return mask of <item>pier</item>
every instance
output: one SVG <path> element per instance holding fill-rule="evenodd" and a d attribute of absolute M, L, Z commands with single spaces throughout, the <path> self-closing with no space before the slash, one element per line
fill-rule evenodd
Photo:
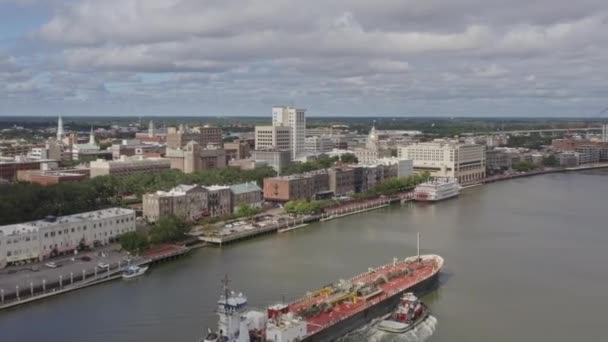
<path fill-rule="evenodd" d="M 0 310 L 11 308 L 91 286 L 122 278 L 122 272 L 131 265 L 141 266 L 155 264 L 160 262 L 174 259 L 187 253 L 191 248 L 179 245 L 166 244 L 153 247 L 141 256 L 125 260 L 116 255 L 107 263 L 107 267 L 101 268 L 93 262 L 93 265 L 83 265 L 82 271 L 76 272 L 72 270 L 82 264 L 67 265 L 65 271 L 61 268 L 45 268 L 43 264 L 38 265 L 41 269 L 33 271 L 34 268 L 24 269 L 14 273 L 5 275 L 5 279 L 0 286 Z M 35 272 L 37 276 L 33 277 L 31 272 Z M 14 285 L 8 289 L 7 285 Z"/>

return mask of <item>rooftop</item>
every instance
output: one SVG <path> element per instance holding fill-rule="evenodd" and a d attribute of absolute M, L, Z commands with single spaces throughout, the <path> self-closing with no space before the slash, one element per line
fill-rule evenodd
<path fill-rule="evenodd" d="M 231 191 L 235 194 L 239 194 L 251 192 L 256 191 L 261 191 L 261 188 L 254 182 L 249 182 L 245 183 L 237 184 L 230 186 Z"/>
<path fill-rule="evenodd" d="M 33 232 L 37 231 L 41 228 L 45 228 L 67 223 L 78 223 L 80 222 L 85 223 L 95 219 L 104 219 L 134 213 L 134 211 L 130 209 L 120 208 L 110 208 L 106 209 L 69 215 L 65 216 L 53 217 L 52 216 L 46 219 L 14 224 L 10 225 L 0 226 L 0 233 L 6 235 L 13 235 Z"/>

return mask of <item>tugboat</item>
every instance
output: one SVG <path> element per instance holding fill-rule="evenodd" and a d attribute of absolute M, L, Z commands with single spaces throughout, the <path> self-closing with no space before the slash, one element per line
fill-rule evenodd
<path fill-rule="evenodd" d="M 429 315 L 429 311 L 426 305 L 419 300 L 413 293 L 405 293 L 402 297 L 396 309 L 375 325 L 375 328 L 382 331 L 401 334 L 411 330 L 424 321 Z"/>

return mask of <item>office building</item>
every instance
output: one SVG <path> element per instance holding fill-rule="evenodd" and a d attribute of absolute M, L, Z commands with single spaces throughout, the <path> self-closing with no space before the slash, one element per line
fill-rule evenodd
<path fill-rule="evenodd" d="M 312 153 L 326 153 L 332 151 L 334 147 L 334 140 L 327 136 L 315 136 L 311 137 L 305 137 L 305 152 Z"/>
<path fill-rule="evenodd" d="M 448 140 L 438 139 L 431 142 L 419 143 L 399 148 L 398 153 L 399 158 L 413 160 L 414 171 L 418 172 L 429 171 L 431 176 L 456 178 L 462 184 L 469 184 L 479 182 L 485 178 L 486 170 L 486 155 L 485 146 L 474 144 L 466 144 Z"/>
<path fill-rule="evenodd" d="M 175 149 L 182 148 L 191 141 L 196 141 L 199 145 L 206 147 L 210 144 L 219 147 L 223 147 L 222 132 L 221 128 L 213 127 L 198 127 L 190 129 L 182 125 L 178 128 L 172 127 L 169 128 L 166 139 L 167 149 Z"/>
<path fill-rule="evenodd" d="M 255 150 L 287 150 L 292 151 L 292 128 L 285 126 L 255 126 Z"/>
<path fill-rule="evenodd" d="M 290 150 L 255 150 L 252 154 L 252 159 L 257 163 L 264 163 L 273 168 L 279 176 L 282 170 L 290 164 L 292 154 Z"/>
<path fill-rule="evenodd" d="M 104 175 L 123 176 L 141 173 L 160 173 L 169 170 L 171 167 L 171 162 L 169 159 L 161 158 L 145 158 L 141 156 L 127 157 L 123 156 L 118 160 L 106 160 L 100 159 L 90 162 L 91 178 Z"/>
<path fill-rule="evenodd" d="M 201 145 L 194 141 L 190 141 L 185 147 L 176 149 L 168 148 L 166 151 L 165 157 L 170 160 L 171 168 L 180 170 L 185 173 L 189 173 L 198 172 L 204 170 L 222 168 L 226 168 L 226 155 L 224 150 L 219 148 L 203 148 Z"/>
<path fill-rule="evenodd" d="M 273 121 L 272 126 L 286 126 L 291 127 L 291 137 L 292 159 L 297 159 L 304 153 L 305 149 L 306 124 L 305 109 L 299 109 L 283 106 L 276 106 L 272 108 Z"/>
<path fill-rule="evenodd" d="M 226 157 L 228 161 L 233 160 L 237 160 L 249 158 L 251 156 L 249 142 L 242 140 L 238 139 L 232 142 L 224 144 L 224 149 L 226 153 Z"/>

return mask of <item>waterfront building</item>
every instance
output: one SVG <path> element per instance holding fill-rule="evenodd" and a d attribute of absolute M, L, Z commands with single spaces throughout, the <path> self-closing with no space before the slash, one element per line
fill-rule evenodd
<path fill-rule="evenodd" d="M 286 126 L 291 128 L 291 137 L 292 159 L 298 159 L 305 149 L 306 124 L 305 109 L 298 109 L 285 106 L 276 106 L 272 108 L 272 113 L 273 117 L 272 126 Z"/>
<path fill-rule="evenodd" d="M 192 221 L 208 215 L 208 193 L 205 188 L 197 185 L 180 185 L 168 191 L 158 191 L 154 193 L 144 194 L 142 198 L 143 216 L 148 222 L 156 222 L 160 217 L 173 216 L 183 219 Z"/>
<path fill-rule="evenodd" d="M 334 141 L 328 136 L 322 135 L 324 136 L 314 136 L 305 138 L 305 152 L 310 153 L 326 153 L 332 151 L 334 147 Z"/>
<path fill-rule="evenodd" d="M 334 196 L 341 196 L 354 193 L 355 191 L 354 170 L 350 167 L 335 167 L 328 170 L 328 177 L 329 191 L 333 192 Z"/>
<path fill-rule="evenodd" d="M 575 152 L 562 152 L 557 155 L 557 158 L 559 162 L 559 165 L 563 167 L 575 167 L 579 166 L 579 153 Z"/>
<path fill-rule="evenodd" d="M 232 193 L 230 187 L 226 186 L 214 185 L 205 187 L 208 193 L 208 204 L 207 209 L 209 216 L 214 217 L 220 217 L 228 215 L 233 212 L 232 197 Z"/>
<path fill-rule="evenodd" d="M 321 170 L 302 174 L 278 177 L 265 178 L 263 187 L 265 199 L 270 201 L 285 202 L 292 200 L 307 200 L 314 199 L 317 194 L 329 191 L 329 178 L 326 170 Z"/>
<path fill-rule="evenodd" d="M 174 148 L 167 148 L 165 157 L 170 160 L 171 168 L 180 170 L 185 173 L 191 173 L 209 169 L 226 168 L 226 154 L 224 150 L 219 148 L 214 148 L 210 144 L 208 148 L 203 148 L 197 141 L 190 141 L 185 147 L 173 149 Z"/>
<path fill-rule="evenodd" d="M 437 139 L 431 142 L 419 143 L 399 148 L 398 154 L 399 158 L 413 160 L 414 167 L 414 171 L 418 172 L 429 171 L 433 177 L 443 177 L 456 178 L 460 184 L 469 184 L 479 182 L 485 178 L 486 170 L 486 155 L 485 146 L 474 144 L 465 144 L 455 141 L 441 139 Z"/>
<path fill-rule="evenodd" d="M 45 219 L 29 222 L 0 226 L 0 269 L 8 264 L 42 260 L 63 253 L 67 253 L 82 247 L 108 244 L 124 233 L 135 231 L 135 211 L 130 209 L 115 208 L 100 210 L 59 217 L 50 216 Z"/>
<path fill-rule="evenodd" d="M 600 146 L 596 145 L 579 145 L 575 148 L 575 152 L 579 153 L 579 164 L 598 163 L 600 160 Z"/>
<path fill-rule="evenodd" d="M 376 164 L 385 165 L 385 178 L 399 178 L 412 176 L 414 174 L 413 161 L 405 159 L 401 159 L 394 157 L 388 158 L 381 158 L 376 161 Z"/>
<path fill-rule="evenodd" d="M 291 163 L 291 157 L 292 153 L 289 149 L 283 150 L 271 149 L 269 150 L 257 150 L 253 151 L 252 155 L 252 159 L 257 163 L 264 163 L 273 168 L 279 176 L 282 170 Z"/>
<path fill-rule="evenodd" d="M 223 146 L 222 133 L 222 129 L 215 127 L 198 127 L 191 129 L 182 125 L 178 128 L 170 127 L 167 134 L 166 143 L 168 149 L 177 149 L 182 148 L 191 141 L 197 142 L 201 146 L 207 147 L 210 143 L 211 144 L 221 147 Z"/>
<path fill-rule="evenodd" d="M 249 182 L 245 183 L 237 184 L 229 186 L 232 193 L 232 203 L 234 208 L 234 212 L 237 212 L 241 205 L 247 205 L 254 208 L 261 208 L 263 201 L 263 196 L 262 189 L 254 182 Z"/>
<path fill-rule="evenodd" d="M 512 165 L 511 161 L 510 154 L 501 150 L 495 149 L 486 151 L 486 167 L 488 172 L 493 173 L 503 171 L 510 169 Z"/>
<path fill-rule="evenodd" d="M 90 163 L 91 177 L 92 178 L 105 175 L 120 176 L 130 175 L 140 173 L 160 173 L 169 170 L 171 167 L 171 162 L 169 159 L 161 158 L 145 158 L 141 156 L 127 157 L 123 156 L 118 160 L 108 160 L 98 159 Z"/>
<path fill-rule="evenodd" d="M 255 126 L 255 150 L 287 150 L 292 151 L 292 128 L 287 126 Z M 291 160 L 293 158 L 293 151 Z"/>

